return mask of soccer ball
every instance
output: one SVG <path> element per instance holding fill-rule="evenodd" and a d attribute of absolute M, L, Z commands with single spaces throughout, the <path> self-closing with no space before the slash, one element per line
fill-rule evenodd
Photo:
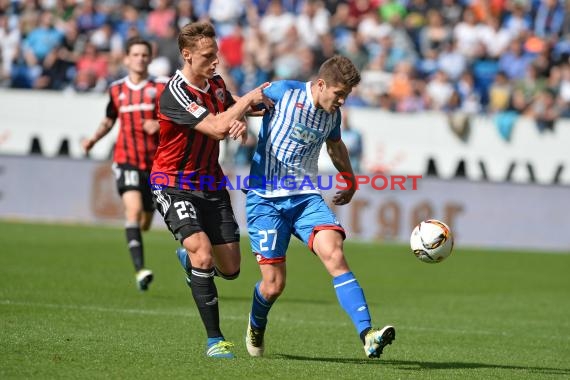
<path fill-rule="evenodd" d="M 410 245 L 413 252 L 419 260 L 428 263 L 437 263 L 442 261 L 450 255 L 452 251 L 454 243 L 453 236 L 449 227 L 444 223 L 435 219 L 429 219 L 421 222 L 416 226 L 412 232 L 410 239 Z"/>

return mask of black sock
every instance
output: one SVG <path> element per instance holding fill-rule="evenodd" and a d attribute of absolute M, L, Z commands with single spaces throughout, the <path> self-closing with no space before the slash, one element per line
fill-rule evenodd
<path fill-rule="evenodd" d="M 132 261 L 136 271 L 138 271 L 144 268 L 144 264 L 143 245 L 140 227 L 136 226 L 132 226 L 126 227 L 126 236 L 127 242 L 131 256 Z"/>
<path fill-rule="evenodd" d="M 206 269 L 194 268 L 193 266 L 191 276 L 192 287 L 191 285 L 192 294 L 196 304 L 207 333 L 208 338 L 220 337 L 223 336 L 220 329 L 219 317 L 218 296 L 217 289 L 214 282 L 214 268 Z"/>

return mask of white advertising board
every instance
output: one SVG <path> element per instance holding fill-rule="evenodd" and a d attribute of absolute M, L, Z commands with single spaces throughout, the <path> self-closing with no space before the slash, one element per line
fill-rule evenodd
<path fill-rule="evenodd" d="M 498 131 L 492 116 L 477 116 L 470 119 L 470 133 L 463 139 L 452 132 L 445 114 L 434 112 L 411 114 L 393 113 L 371 108 L 352 108 L 348 116 L 353 128 L 361 131 L 364 137 L 364 148 L 363 171 L 372 172 L 381 169 L 398 174 L 426 174 L 431 161 L 440 178 L 450 179 L 455 177 L 458 167 L 463 166 L 465 177 L 474 180 L 486 179 L 495 182 L 503 182 L 553 184 L 570 184 L 570 156 L 567 151 L 570 144 L 570 119 L 561 119 L 556 123 L 554 132 L 540 133 L 531 119 L 521 118 L 516 122 L 509 142 L 502 138 Z M 81 139 L 92 136 L 105 114 L 106 96 L 99 94 L 80 94 L 36 91 L 0 91 L 0 154 L 12 154 L 25 155 L 30 152 L 34 137 L 40 144 L 45 157 L 55 157 L 64 141 L 68 142 L 70 158 L 82 158 Z M 103 160 L 108 158 L 112 149 L 118 127 L 113 130 L 95 146 L 89 156 L 95 159 Z M 321 168 L 329 170 L 333 167 L 324 153 L 321 158 Z M 253 129 L 259 125 L 260 118 L 250 120 Z M 232 149 L 222 149 L 222 155 Z M 227 162 L 232 162 L 229 153 Z"/>
<path fill-rule="evenodd" d="M 570 252 L 570 235 L 567 230 L 570 225 L 570 187 L 495 183 L 423 178 L 417 180 L 417 190 L 412 190 L 408 182 L 404 190 L 376 190 L 368 185 L 363 185 L 349 205 L 336 207 L 337 216 L 347 231 L 349 238 L 370 241 L 390 241 L 407 242 L 413 226 L 417 221 L 427 218 L 437 218 L 448 222 L 454 230 L 457 245 L 465 246 L 547 250 Z M 0 219 L 11 219 L 87 223 L 122 223 L 123 213 L 109 162 L 86 160 L 52 159 L 0 155 Z M 230 191 L 237 219 L 242 231 L 246 232 L 244 195 L 240 190 Z M 154 228 L 166 228 L 158 213 L 154 221 Z M 336 190 L 332 189 L 324 192 L 325 198 L 329 201 Z M 244 171 L 237 174 L 243 177 L 248 173 Z"/>

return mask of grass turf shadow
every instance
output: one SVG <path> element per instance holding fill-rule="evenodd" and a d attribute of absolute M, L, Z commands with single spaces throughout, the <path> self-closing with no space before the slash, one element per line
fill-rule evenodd
<path fill-rule="evenodd" d="M 316 361 L 365 365 L 377 365 L 390 366 L 402 370 L 409 370 L 413 371 L 428 370 L 463 369 L 500 369 L 528 371 L 539 374 L 550 375 L 570 375 L 570 368 L 556 368 L 529 366 L 521 366 L 507 365 L 488 363 L 462 362 L 438 362 L 405 360 L 386 360 L 362 359 L 344 358 L 322 357 L 313 357 L 296 355 L 282 354 L 271 355 L 275 358 L 291 360 L 308 361 Z"/>

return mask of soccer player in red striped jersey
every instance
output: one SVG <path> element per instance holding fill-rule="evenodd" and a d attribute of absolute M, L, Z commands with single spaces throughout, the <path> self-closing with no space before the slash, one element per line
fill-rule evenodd
<path fill-rule="evenodd" d="M 112 129 L 117 119 L 120 119 L 120 128 L 114 150 L 113 168 L 115 172 L 118 191 L 121 196 L 125 210 L 126 223 L 125 225 L 127 242 L 135 270 L 136 287 L 145 292 L 153 278 L 153 273 L 144 267 L 144 251 L 141 231 L 150 229 L 154 208 L 149 179 L 150 172 L 158 143 L 158 133 L 159 126 L 156 114 L 156 100 L 164 88 L 166 80 L 149 76 L 148 69 L 151 59 L 152 48 L 149 42 L 139 37 L 133 37 L 127 41 L 125 63 L 128 70 L 127 76 L 112 83 L 109 89 L 109 99 L 105 116 L 92 138 L 83 141 L 82 145 L 87 152 Z"/>
<path fill-rule="evenodd" d="M 228 136 L 235 139 L 240 138 L 245 142 L 246 132 L 244 117 L 252 106 L 263 103 L 269 107 L 273 104 L 262 93 L 262 86 L 237 99 L 227 90 L 224 80 L 215 72 L 219 62 L 215 31 L 211 23 L 197 22 L 184 26 L 179 34 L 178 43 L 184 64 L 169 81 L 159 100 L 160 140 L 151 175 L 151 184 L 158 209 L 175 238 L 179 240 L 187 252 L 181 249 L 181 258 L 191 284 L 192 295 L 197 306 L 208 337 L 206 353 L 208 357 L 233 358 L 232 344 L 226 341 L 220 329 L 217 287 L 214 282 L 214 275 L 227 279 L 237 279 L 240 269 L 239 231 L 231 205 L 228 191 L 222 185 L 223 172 L 218 161 L 220 141 Z"/>

